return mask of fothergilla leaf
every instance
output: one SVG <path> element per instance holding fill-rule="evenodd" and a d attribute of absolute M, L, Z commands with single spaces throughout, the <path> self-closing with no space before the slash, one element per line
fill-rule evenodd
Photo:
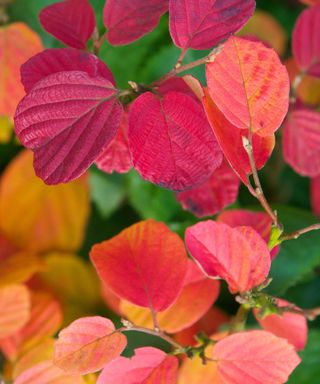
<path fill-rule="evenodd" d="M 197 49 L 208 49 L 213 47 L 240 29 L 248 20 L 253 14 L 255 7 L 255 0 L 170 0 L 169 6 L 170 18 L 170 32 L 175 45 L 184 49 L 190 48 Z"/>
<path fill-rule="evenodd" d="M 240 184 L 240 181 L 237 175 L 230 167 L 225 160 L 218 169 L 214 171 L 213 175 L 207 181 L 195 188 L 187 191 L 181 192 L 176 194 L 176 197 L 184 209 L 188 210 L 198 217 L 213 215 L 217 213 L 227 206 L 235 202 L 237 198 Z"/>
<path fill-rule="evenodd" d="M 221 165 L 223 157 L 221 150 L 213 134 L 202 107 L 194 98 L 180 92 L 168 92 L 161 98 L 148 92 L 139 97 L 130 108 L 128 138 L 134 166 L 143 178 L 163 187 L 178 191 L 188 189 L 200 184 L 210 177 L 214 170 Z"/>
<path fill-rule="evenodd" d="M 157 25 L 162 14 L 164 14 L 168 9 L 168 0 L 107 0 L 104 10 L 104 23 L 107 28 L 107 40 L 113 45 L 123 45 L 128 44 L 140 38 L 154 29 Z"/>
<path fill-rule="evenodd" d="M 87 73 L 91 77 L 96 77 L 100 76 L 105 78 L 113 84 L 115 84 L 114 78 L 110 70 L 97 56 L 72 48 L 61 48 L 57 49 L 48 49 L 34 56 L 21 66 L 21 80 L 24 86 L 26 93 L 28 93 L 38 81 L 47 76 L 57 72 L 70 71 L 82 71 Z"/>
<path fill-rule="evenodd" d="M 74 48 L 83 49 L 87 46 L 85 45 L 92 35 L 96 24 L 94 11 L 88 0 L 65 0 L 48 6 L 43 9 L 39 15 L 40 22 L 45 30 L 64 43 Z"/>
<path fill-rule="evenodd" d="M 309 110 L 304 108 L 292 111 L 288 116 L 284 125 L 283 138 L 283 151 L 285 161 L 298 173 L 303 176 L 307 176 L 314 177 L 320 175 L 320 113 L 315 111 Z"/>
<path fill-rule="evenodd" d="M 168 355 L 164 352 L 158 349 L 151 347 L 143 347 L 135 350 L 135 355 L 129 359 L 128 358 L 120 357 L 109 363 L 104 369 L 99 377 L 97 384 L 177 384 L 178 366 L 178 361 L 177 357 Z"/>
<path fill-rule="evenodd" d="M 15 116 L 15 131 L 21 142 L 28 148 L 34 151 L 34 165 L 36 173 L 48 184 L 56 184 L 72 180 L 80 176 L 95 160 L 105 146 L 114 138 L 120 123 L 123 108 L 117 99 L 117 91 L 109 81 L 101 77 L 91 78 L 86 72 L 76 71 L 55 73 L 39 81 L 20 103 Z"/>
<path fill-rule="evenodd" d="M 311 75 L 320 77 L 320 43 L 319 39 L 320 29 L 320 4 L 319 4 L 303 11 L 298 19 L 293 32 L 292 41 L 292 46 L 293 54 L 301 70 Z"/>
<path fill-rule="evenodd" d="M 269 272 L 271 261 L 267 245 L 261 237 L 253 228 L 244 226 L 232 228 L 225 224 L 209 220 L 197 224 L 187 228 L 185 236 L 186 245 L 191 255 L 201 267 L 206 274 L 211 277 L 219 277 L 227 281 L 231 293 L 247 291 L 258 285 L 263 283 Z"/>
<path fill-rule="evenodd" d="M 267 47 L 262 43 L 231 36 L 214 60 L 206 65 L 206 74 L 209 93 L 213 101 L 229 121 L 236 127 L 240 129 L 248 129 L 262 136 L 269 136 L 279 128 L 288 112 L 290 83 L 287 71 L 274 50 Z"/>

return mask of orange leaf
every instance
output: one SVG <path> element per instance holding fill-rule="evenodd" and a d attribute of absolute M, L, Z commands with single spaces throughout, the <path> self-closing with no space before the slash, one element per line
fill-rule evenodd
<path fill-rule="evenodd" d="M 158 323 L 161 329 L 169 333 L 176 333 L 190 326 L 196 322 L 206 313 L 218 296 L 219 292 L 219 282 L 207 278 L 191 260 L 188 260 L 188 269 L 182 291 L 174 304 L 164 311 L 157 314 Z M 120 307 L 122 312 L 132 323 L 146 327 L 152 327 L 153 324 L 150 310 L 136 306 L 122 300 Z M 193 303 L 191 307 L 190 303 Z"/>
<path fill-rule="evenodd" d="M 46 186 L 40 179 L 35 176 L 32 164 L 32 152 L 24 151 L 11 163 L 2 176 L 0 184 L 0 228 L 6 236 L 25 250 L 44 252 L 51 250 L 73 251 L 78 249 L 83 240 L 85 227 L 89 212 L 89 204 L 88 187 L 86 177 L 80 179 L 66 185 L 51 187 Z"/>
<path fill-rule="evenodd" d="M 0 339 L 11 335 L 18 331 L 26 324 L 30 317 L 30 308 L 31 304 L 29 291 L 26 286 L 22 285 L 8 285 L 0 289 Z"/>
<path fill-rule="evenodd" d="M 0 28 L 0 115 L 6 115 L 13 118 L 17 104 L 24 95 L 24 89 L 20 82 L 20 66 L 32 56 L 41 51 L 43 47 L 39 36 L 26 25 L 22 23 L 14 23 Z"/>
<path fill-rule="evenodd" d="M 213 101 L 231 124 L 240 129 L 251 130 L 262 136 L 269 136 L 279 128 L 288 111 L 290 83 L 286 69 L 281 63 L 279 58 L 273 49 L 267 48 L 263 43 L 250 41 L 239 37 L 230 37 L 214 61 L 206 65 L 206 73 L 209 92 Z"/>
<path fill-rule="evenodd" d="M 59 367 L 69 373 L 74 374 L 78 373 L 83 375 L 101 370 L 107 363 L 119 356 L 127 344 L 125 336 L 121 333 L 116 331 L 112 322 L 108 319 L 96 316 L 83 318 L 77 320 L 59 333 L 59 338 L 56 343 L 55 348 L 54 363 Z"/>
<path fill-rule="evenodd" d="M 227 337 L 215 344 L 212 355 L 213 359 L 218 361 L 217 365 L 221 381 L 225 384 L 282 384 L 287 382 L 288 377 L 300 362 L 300 359 L 292 347 L 285 339 L 279 338 L 268 332 L 262 331 L 251 331 L 235 334 Z"/>

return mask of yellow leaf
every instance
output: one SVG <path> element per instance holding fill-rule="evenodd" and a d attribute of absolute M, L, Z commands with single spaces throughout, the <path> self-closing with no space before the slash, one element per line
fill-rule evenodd
<path fill-rule="evenodd" d="M 13 130 L 13 124 L 9 119 L 8 117 L 4 116 L 0 116 L 0 143 L 3 144 L 7 143 L 10 141 Z"/>
<path fill-rule="evenodd" d="M 80 247 L 83 239 L 89 211 L 89 190 L 86 176 L 68 184 L 51 187 L 44 184 L 34 173 L 32 162 L 32 152 L 24 151 L 13 160 L 4 173 L 0 182 L 0 228 L 7 237 L 21 248 L 25 250 L 40 252 L 55 251 L 75 251 Z"/>

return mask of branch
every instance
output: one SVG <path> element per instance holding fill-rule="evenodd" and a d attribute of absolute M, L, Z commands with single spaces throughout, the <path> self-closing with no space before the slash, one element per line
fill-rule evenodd
<path fill-rule="evenodd" d="M 291 305 L 293 306 L 278 307 L 279 313 L 292 313 L 304 316 L 307 319 L 311 321 L 312 321 L 316 319 L 316 317 L 320 316 L 320 307 L 312 309 L 304 309 L 296 308 L 298 307 Z"/>
<path fill-rule="evenodd" d="M 282 241 L 280 242 L 294 239 L 297 239 L 302 235 L 309 232 L 317 230 L 320 230 L 320 223 L 318 223 L 305 228 L 303 228 L 301 229 L 288 234 L 282 234 L 279 240 Z"/>
<path fill-rule="evenodd" d="M 232 334 L 243 330 L 251 307 L 245 304 L 241 304 L 236 314 L 232 320 L 230 326 L 229 334 Z"/>

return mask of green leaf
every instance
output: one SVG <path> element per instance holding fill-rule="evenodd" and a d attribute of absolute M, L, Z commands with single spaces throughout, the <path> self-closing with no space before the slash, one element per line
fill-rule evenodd
<path fill-rule="evenodd" d="M 122 203 L 125 197 L 124 179 L 121 175 L 115 174 L 109 175 L 95 169 L 90 172 L 90 179 L 89 177 L 91 192 L 91 198 L 93 202 L 96 206 L 99 212 L 104 219 L 112 215 L 119 207 Z"/>
<path fill-rule="evenodd" d="M 305 350 L 300 353 L 300 356 L 302 360 L 301 364 L 295 370 L 290 377 L 288 383 L 291 384 L 315 384 L 319 383 L 320 373 L 320 330 L 310 330 L 308 337 L 308 342 Z"/>
<path fill-rule="evenodd" d="M 314 231 L 306 234 L 295 240 L 286 241 L 282 243 L 280 252 L 272 263 L 271 274 L 273 280 L 268 289 L 269 293 L 279 296 L 284 295 L 288 289 L 304 281 L 311 276 L 314 270 L 320 263 L 320 231 Z M 285 231 L 287 233 L 309 226 L 315 223 L 316 221 L 312 214 L 307 211 L 289 207 L 278 207 L 278 213 L 280 220 L 284 225 Z"/>

